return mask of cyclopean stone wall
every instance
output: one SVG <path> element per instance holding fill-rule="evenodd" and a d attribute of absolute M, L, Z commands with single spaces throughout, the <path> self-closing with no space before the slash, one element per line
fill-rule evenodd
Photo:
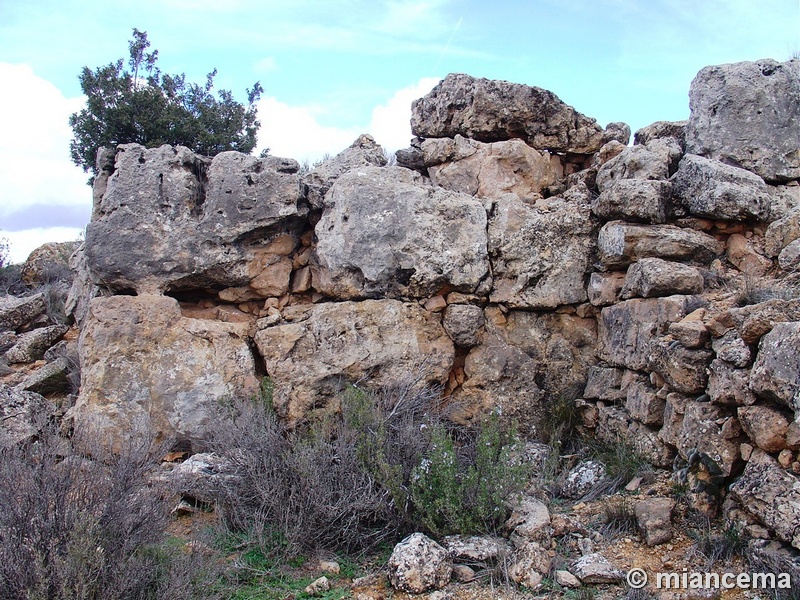
<path fill-rule="evenodd" d="M 625 439 L 658 466 L 675 469 L 688 481 L 691 496 L 710 511 L 741 504 L 748 509 L 750 530 L 800 547 L 798 495 L 800 468 L 800 303 L 795 282 L 800 252 L 800 61 L 762 61 L 704 68 L 691 85 L 689 122 L 658 122 L 637 132 L 629 147 L 630 129 L 620 122 L 602 128 L 543 89 L 452 74 L 412 107 L 412 147 L 397 153 L 397 166 L 387 166 L 382 150 L 368 135 L 307 174 L 291 159 L 253 157 L 227 152 L 208 160 L 184 148 L 119 146 L 112 161 L 102 152 L 103 174 L 96 180 L 94 217 L 75 262 L 81 273 L 73 288 L 72 307 L 81 324 L 82 390 L 72 413 L 77 427 L 94 428 L 117 440 L 143 421 L 157 432 L 200 447 L 210 427 L 208 407 L 226 396 L 255 393 L 257 377 L 271 376 L 279 415 L 296 424 L 314 411 L 334 409 L 337 392 L 349 383 L 385 385 L 412 372 L 418 380 L 441 385 L 450 417 L 465 422 L 493 409 L 519 422 L 525 435 L 537 437 L 549 405 L 565 399 L 577 403 L 586 429 L 603 440 Z"/>

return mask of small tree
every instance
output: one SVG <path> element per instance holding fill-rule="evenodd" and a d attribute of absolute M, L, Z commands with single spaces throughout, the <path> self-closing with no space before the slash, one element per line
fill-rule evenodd
<path fill-rule="evenodd" d="M 82 89 L 87 98 L 86 107 L 70 116 L 69 122 L 74 134 L 70 144 L 70 155 L 75 164 L 96 175 L 95 159 L 98 148 L 125 143 L 138 143 L 148 147 L 157 147 L 164 144 L 184 145 L 201 154 L 212 156 L 228 149 L 250 154 L 256 144 L 256 134 L 260 125 L 255 104 L 264 91 L 257 81 L 247 92 L 248 107 L 236 101 L 229 90 L 219 90 L 216 97 L 212 93 L 216 69 L 209 73 L 204 85 L 186 83 L 185 74 L 167 75 L 157 68 L 158 51 L 146 52 L 150 45 L 146 33 L 133 28 L 133 38 L 129 44 L 129 70 L 123 70 L 123 59 L 92 70 L 85 66 L 79 77 Z"/>

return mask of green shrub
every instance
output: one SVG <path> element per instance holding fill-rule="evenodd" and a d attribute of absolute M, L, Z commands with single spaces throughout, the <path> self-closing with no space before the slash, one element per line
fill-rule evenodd
<path fill-rule="evenodd" d="M 437 535 L 452 532 L 477 533 L 492 531 L 506 518 L 505 498 L 523 488 L 525 467 L 511 460 L 515 439 L 513 432 L 503 432 L 496 417 L 471 430 L 446 425 L 438 417 L 439 391 L 410 381 L 372 392 L 351 385 L 340 396 L 341 412 L 324 415 L 290 432 L 282 425 L 271 406 L 271 384 L 267 382 L 261 400 L 236 400 L 224 409 L 226 418 L 219 427 L 212 447 L 232 463 L 236 476 L 221 502 L 226 521 L 233 530 L 248 531 L 264 554 L 278 559 L 321 551 L 356 553 L 371 551 L 409 531 L 423 530 Z"/>

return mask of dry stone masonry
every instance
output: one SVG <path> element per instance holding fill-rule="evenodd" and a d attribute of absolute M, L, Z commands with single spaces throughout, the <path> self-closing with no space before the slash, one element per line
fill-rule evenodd
<path fill-rule="evenodd" d="M 77 429 L 94 430 L 118 444 L 140 425 L 200 450 L 211 427 L 210 406 L 227 396 L 255 394 L 260 376 L 272 377 L 279 416 L 294 424 L 317 410 L 334 410 L 337 395 L 347 384 L 384 385 L 412 373 L 421 381 L 441 386 L 449 416 L 464 423 L 492 410 L 517 421 L 527 437 L 538 438 L 548 408 L 558 399 L 577 402 L 585 428 L 607 442 L 625 441 L 659 467 L 675 469 L 706 511 L 743 510 L 750 515 L 748 532 L 800 548 L 800 358 L 800 307 L 797 268 L 800 263 L 800 61 L 762 61 L 704 68 L 691 84 L 689 121 L 652 123 L 634 134 L 621 122 L 602 127 L 543 89 L 452 74 L 412 106 L 413 141 L 388 167 L 382 148 L 368 135 L 306 174 L 291 158 L 258 158 L 227 152 L 208 160 L 182 147 L 147 149 L 132 143 L 100 154 L 93 220 L 73 263 L 78 270 L 70 305 L 81 327 L 82 388 L 71 414 Z M 43 301 L 0 302 L 0 328 L 13 346 L 7 360 L 34 360 L 64 332 L 26 326 Z M 519 580 L 533 585 L 548 561 L 529 522 L 512 557 Z M 411 591 L 436 588 L 451 573 L 443 549 L 416 537 L 406 544 L 425 544 L 441 566 L 396 584 Z M 637 506 L 637 519 L 650 544 L 661 543 L 671 504 Z M 619 579 L 619 574 L 589 551 L 572 571 L 585 581 Z M 15 405 L 40 401 L 28 391 L 14 395 Z M 24 418 L 14 435 L 26 435 Z"/>

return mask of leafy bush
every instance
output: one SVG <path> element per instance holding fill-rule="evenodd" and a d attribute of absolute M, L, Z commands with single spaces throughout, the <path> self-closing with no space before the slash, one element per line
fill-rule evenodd
<path fill-rule="evenodd" d="M 46 424 L 35 443 L 0 448 L 0 597 L 8 600 L 25 599 L 141 599 L 214 597 L 203 586 L 214 576 L 201 556 L 175 551 L 165 546 L 168 509 L 163 491 L 150 483 L 149 474 L 156 464 L 157 449 L 150 446 L 132 447 L 115 456 L 105 455 L 102 460 L 89 460 L 74 450 L 71 443 L 59 436 L 54 424 Z"/>
<path fill-rule="evenodd" d="M 506 517 L 505 499 L 525 485 L 524 467 L 510 460 L 514 442 L 513 433 L 503 433 L 496 418 L 473 431 L 452 427 L 448 429 L 438 416 L 438 393 L 411 378 L 390 389 L 367 391 L 352 386 L 341 394 L 341 411 L 318 419 L 290 432 L 283 427 L 272 408 L 269 385 L 261 400 L 234 400 L 222 408 L 225 417 L 211 446 L 231 462 L 236 476 L 221 501 L 226 521 L 233 530 L 248 531 L 264 555 L 280 558 L 321 550 L 353 553 L 371 550 L 409 531 L 424 530 L 437 535 L 451 532 L 478 533 L 494 530 Z"/>

